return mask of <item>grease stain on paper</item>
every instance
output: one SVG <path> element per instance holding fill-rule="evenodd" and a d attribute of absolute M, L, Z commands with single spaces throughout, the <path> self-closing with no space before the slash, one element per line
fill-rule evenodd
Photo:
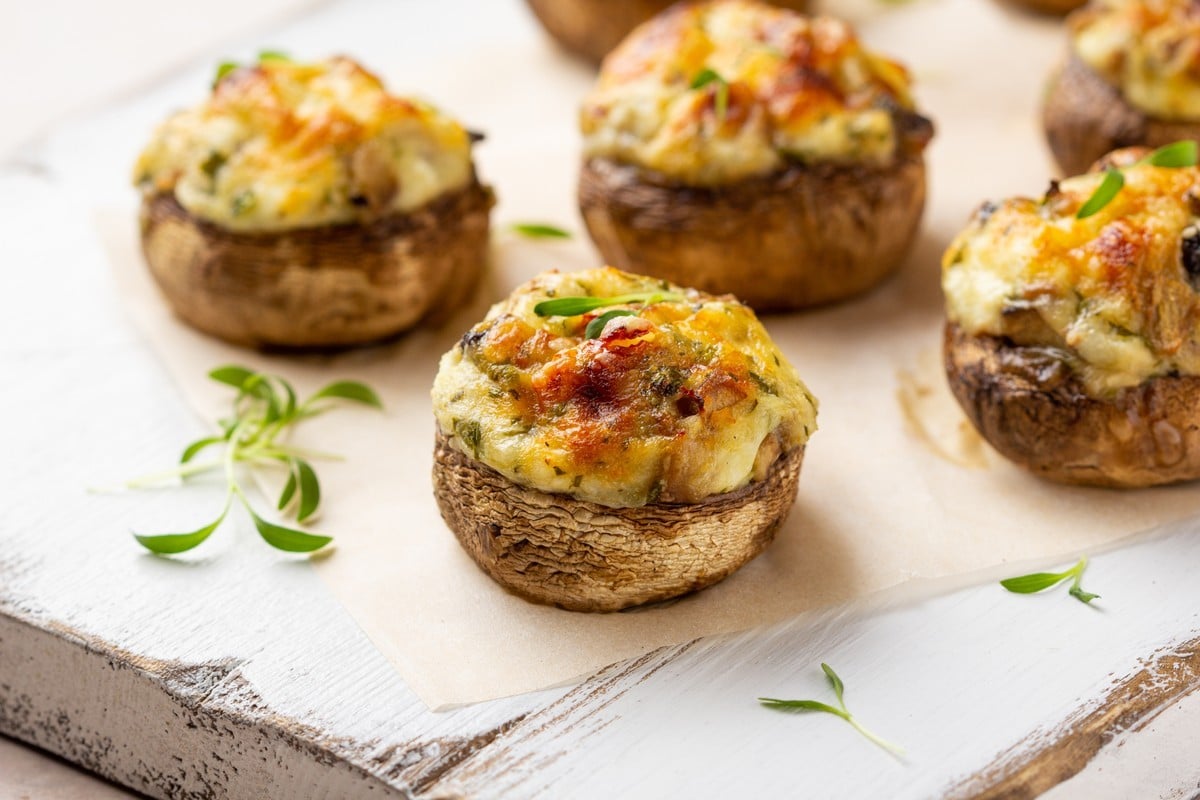
<path fill-rule="evenodd" d="M 983 439 L 962 412 L 956 400 L 948 389 L 938 353 L 933 350 L 924 350 L 918 356 L 915 364 L 896 371 L 896 397 L 909 432 L 927 451 L 946 461 L 965 468 L 982 469 L 989 467 L 987 447 Z"/>

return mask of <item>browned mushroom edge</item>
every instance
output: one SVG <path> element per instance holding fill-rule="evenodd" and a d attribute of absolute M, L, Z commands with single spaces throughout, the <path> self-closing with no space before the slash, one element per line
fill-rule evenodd
<path fill-rule="evenodd" d="M 1193 376 L 1162 376 L 1116 392 L 1111 398 L 1091 397 L 1069 363 L 1065 352 L 1054 347 L 1018 345 L 1003 337 L 969 335 L 954 323 L 946 324 L 944 339 L 944 363 L 951 390 L 980 434 L 1002 455 L 1038 476 L 1063 483 L 1131 489 L 1200 478 L 1200 378 Z"/>
<path fill-rule="evenodd" d="M 781 454 L 763 480 L 695 504 L 655 503 L 633 508 L 614 508 L 521 486 L 453 447 L 445 433 L 437 433 L 433 477 L 435 495 L 444 520 L 476 563 L 502 587 L 528 600 L 576 611 L 607 612 L 684 595 L 718 582 L 761 553 L 772 540 L 795 500 L 804 447 Z"/>
<path fill-rule="evenodd" d="M 673 182 L 644 169 L 603 158 L 586 159 L 582 165 L 578 196 L 586 227 L 607 262 L 622 269 L 658 277 L 716 294 L 731 293 L 758 311 L 788 310 L 835 302 L 867 291 L 896 270 L 906 258 L 916 234 L 925 203 L 925 168 L 921 150 L 932 135 L 932 123 L 916 114 L 897 115 L 907 145 L 888 166 L 793 164 L 771 175 L 714 187 L 692 187 Z"/>
<path fill-rule="evenodd" d="M 1113 149 L 1141 144 L 1154 149 L 1184 139 L 1200 139 L 1200 122 L 1183 122 L 1164 120 L 1148 115 L 1129 104 L 1118 90 L 1072 53 L 1052 80 L 1043 105 L 1043 123 L 1048 144 L 1060 168 L 1066 176 L 1085 173 L 1093 163 Z"/>
<path fill-rule="evenodd" d="M 596 65 L 637 26 L 674 4 L 675 0 L 573 0 L 527 0 L 528 5 L 542 26 L 564 49 Z M 808 6 L 807 0 L 771 0 L 771 4 L 804 12 Z"/>
<path fill-rule="evenodd" d="M 144 198 L 140 216 L 142 250 L 154 279 L 177 316 L 195 328 L 235 344 L 253 347 L 307 348 L 352 346 L 387 339 L 422 323 L 435 324 L 468 298 L 487 262 L 489 211 L 494 204 L 493 190 L 474 179 L 465 187 L 441 196 L 412 212 L 389 215 L 370 222 L 261 233 L 234 232 L 191 215 L 167 192 Z"/>
<path fill-rule="evenodd" d="M 1005 0 L 1010 4 L 1041 14 L 1052 16 L 1064 16 L 1086 4 L 1087 0 Z"/>

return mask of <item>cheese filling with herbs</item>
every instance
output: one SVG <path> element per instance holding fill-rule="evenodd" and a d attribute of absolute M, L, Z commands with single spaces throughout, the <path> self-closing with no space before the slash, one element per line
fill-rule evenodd
<path fill-rule="evenodd" d="M 1018 198 L 983 206 L 944 255 L 942 280 L 948 319 L 974 335 L 1005 336 L 1017 345 L 1038 346 L 1060 355 L 1077 372 L 1090 394 L 1100 397 L 1161 375 L 1200 375 L 1200 304 L 1196 289 L 1200 282 L 1200 168 L 1162 168 L 1136 163 L 1122 168 L 1125 184 L 1099 212 L 1080 220 L 1075 215 L 1105 178 L 1101 173 L 1073 177 L 1057 184 L 1041 199 Z"/>
<path fill-rule="evenodd" d="M 803 445 L 816 427 L 816 402 L 750 309 L 730 297 L 719 298 L 608 268 L 569 274 L 545 273 L 500 302 L 443 357 L 432 391 L 437 424 L 453 446 L 519 484 L 613 507 L 631 507 L 657 502 L 695 503 L 763 479 L 780 456 Z M 612 298 L 639 293 L 645 301 L 615 303 L 573 316 L 539 316 L 534 307 L 550 298 L 585 297 Z"/>
<path fill-rule="evenodd" d="M 1200 5 L 1190 0 L 1093 0 L 1088 6 L 1072 15 L 1070 23 L 1074 53 L 1089 67 L 1119 89 L 1130 104 L 1149 115 L 1166 120 L 1200 120 Z"/>
<path fill-rule="evenodd" d="M 861 47 L 849 24 L 830 18 L 811 18 L 756 2 L 730 1 L 677 6 L 635 30 L 605 61 L 597 84 L 582 106 L 581 119 L 585 155 L 637 165 L 692 185 L 712 185 L 768 174 L 792 162 L 891 163 L 898 148 L 893 111 L 913 108 L 906 69 Z"/>
<path fill-rule="evenodd" d="M 320 63 L 301 63 L 275 57 L 230 70 L 218 77 L 210 96 L 201 106 L 175 113 L 158 128 L 135 164 L 135 183 L 147 197 L 171 192 L 182 207 L 195 216 L 235 231 L 270 231 L 361 222 L 417 209 L 446 192 L 466 186 L 473 178 L 469 136 L 463 127 L 424 102 L 389 95 L 379 79 L 350 59 L 339 56 Z"/>

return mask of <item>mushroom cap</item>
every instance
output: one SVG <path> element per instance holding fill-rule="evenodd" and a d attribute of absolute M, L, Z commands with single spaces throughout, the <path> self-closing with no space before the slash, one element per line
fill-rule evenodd
<path fill-rule="evenodd" d="M 920 152 L 900 154 L 888 165 L 795 164 L 773 174 L 715 187 L 692 187 L 657 179 L 648 171 L 602 158 L 587 159 L 582 166 L 578 192 L 581 211 L 589 232 L 606 261 L 624 270 L 655 276 L 717 294 L 732 293 L 756 310 L 767 311 L 803 308 L 845 299 L 874 287 L 903 264 L 916 234 L 925 203 L 925 166 Z M 912 114 L 927 129 L 930 123 Z M 747 273 L 747 265 L 753 265 L 752 280 Z"/>
<path fill-rule="evenodd" d="M 1137 488 L 1200 478 L 1200 376 L 1166 376 L 1149 379 L 1133 387 L 1117 391 L 1110 399 L 1090 395 L 1077 375 L 1052 347 L 1015 345 L 1005 338 L 965 333 L 957 324 L 947 323 L 944 338 L 944 362 L 950 388 L 976 429 L 1000 454 L 1042 478 L 1069 484 L 1125 488 Z"/>
<path fill-rule="evenodd" d="M 1041 14 L 1056 16 L 1063 16 L 1083 6 L 1088 0 L 1008 0 L 1009 3 Z"/>
<path fill-rule="evenodd" d="M 1066 175 L 1083 174 L 1095 162 L 1114 149 L 1137 145 L 1155 148 L 1188 139 L 1200 140 L 1200 123 L 1165 120 L 1151 116 L 1131 105 L 1120 92 L 1072 53 L 1057 75 L 1053 76 L 1043 106 L 1043 124 L 1049 146 L 1059 166 Z"/>
<path fill-rule="evenodd" d="M 394 336 L 423 322 L 435 323 L 470 295 L 487 261 L 489 211 L 495 200 L 490 189 L 474 180 L 464 188 L 447 193 L 413 212 L 386 216 L 372 222 L 257 233 L 234 232 L 191 215 L 167 192 L 144 198 L 140 215 L 142 248 L 152 276 L 177 315 L 195 328 L 235 344 L 256 347 L 335 347 L 368 343 Z"/>
<path fill-rule="evenodd" d="M 636 27 L 674 4 L 676 0 L 544 0 L 527 0 L 528 5 L 544 29 L 565 49 L 596 65 Z M 808 6 L 807 0 L 770 0 L 771 4 L 803 12 Z"/>
<path fill-rule="evenodd" d="M 759 554 L 771 541 L 795 501 L 804 447 L 780 454 L 763 481 L 692 504 L 655 503 L 636 507 L 614 508 L 521 486 L 451 446 L 447 436 L 437 432 L 433 473 L 434 492 L 443 517 L 466 551 L 487 574 L 511 592 L 531 601 L 575 611 L 612 611 L 680 596 L 716 583 Z"/>

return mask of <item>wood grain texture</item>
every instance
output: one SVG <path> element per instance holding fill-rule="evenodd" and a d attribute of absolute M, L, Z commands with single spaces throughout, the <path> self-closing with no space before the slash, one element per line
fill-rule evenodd
<path fill-rule="evenodd" d="M 1087 587 L 1104 595 L 1089 609 L 1061 594 L 1020 598 L 1003 592 L 992 580 L 1050 565 L 1022 563 L 914 598 L 902 593 L 800 617 L 783 625 L 667 649 L 608 669 L 581 685 L 435 714 L 425 708 L 302 564 L 266 550 L 247 524 L 233 522 L 193 554 L 170 562 L 140 553 L 127 533 L 206 519 L 221 487 L 198 482 L 190 492 L 90 495 L 84 490 L 175 461 L 179 444 L 202 431 L 125 319 L 89 225 L 93 208 L 123 202 L 135 214 L 125 171 L 138 141 L 166 108 L 183 106 L 207 84 L 214 60 L 262 45 L 256 36 L 213 51 L 172 81 L 101 114 L 61 129 L 0 174 L 8 268 L 0 298 L 0 366 L 11 379 L 0 394 L 0 483 L 7 506 L 0 518 L 0 693 L 10 725 L 104 773 L 144 777 L 156 797 L 189 796 L 182 788 L 219 768 L 202 750 L 183 750 L 172 726 L 191 715 L 201 730 L 181 734 L 230 754 L 270 752 L 264 767 L 231 775 L 216 797 L 256 797 L 263 774 L 296 788 L 296 798 L 331 796 L 335 788 L 376 786 L 366 796 L 462 797 L 779 796 L 928 798 L 962 787 L 1017 744 L 1022 758 L 1054 741 L 1031 733 L 1062 731 L 1109 700 L 1162 646 L 1196 639 L 1200 546 L 1195 523 L 1177 525 L 1165 536 L 1092 558 Z M 270 44 L 297 52 L 319 52 L 336 40 L 391 77 L 420 74 L 431 97 L 450 92 L 461 75 L 419 72 L 450 36 L 479 51 L 497 47 L 514 56 L 497 67 L 497 84 L 537 67 L 550 82 L 573 80 L 516 5 L 450 0 L 438 4 L 355 0 L 275 31 Z M 871 37 L 903 39 L 915 27 L 1017 26 L 1028 44 L 1026 80 L 1032 88 L 1058 51 L 1059 33 L 1032 20 L 1007 18 L 992 5 L 939 0 L 882 11 L 876 0 L 847 0 L 840 13 L 871 22 Z M 847 701 L 866 724 L 909 749 L 907 763 L 891 761 L 834 718 L 771 713 L 754 703 L 760 694 L 831 699 L 818 662 L 832 663 L 847 682 Z M 1137 756 L 1140 769 L 1157 769 L 1156 797 L 1194 795 L 1194 752 L 1148 750 Z M 1151 727 L 1153 712 L 1100 748 L 1092 763 L 1118 764 Z M 532 119 L 540 129 L 571 125 L 572 109 L 545 109 Z M 943 40 L 986 62 L 992 37 Z M 1110 772 L 1087 797 L 1123 797 Z M 1195 717 L 1174 727 L 1175 739 L 1194 742 L 1200 726 Z M 55 663 L 100 666 L 64 680 Z M 998 158 L 989 178 L 1003 188 L 1007 166 Z M 981 189 L 962 189 L 964 216 Z M 481 169 L 504 171 L 483 148 Z M 1009 81 L 1022 77 L 1011 71 L 982 74 Z M 1092 773 L 1090 764 L 1060 789 Z"/>
<path fill-rule="evenodd" d="M 1164 649 L 1150 658 L 1141 669 L 1116 683 L 1096 707 L 1077 712 L 1063 722 L 1058 730 L 1034 734 L 1038 741 L 1031 747 L 1028 741 L 1007 750 L 977 775 L 951 791 L 947 797 L 998 800 L 1036 797 L 1079 773 L 1105 746 L 1123 733 L 1143 726 L 1176 701 L 1200 688 L 1200 639 L 1192 639 Z"/>

